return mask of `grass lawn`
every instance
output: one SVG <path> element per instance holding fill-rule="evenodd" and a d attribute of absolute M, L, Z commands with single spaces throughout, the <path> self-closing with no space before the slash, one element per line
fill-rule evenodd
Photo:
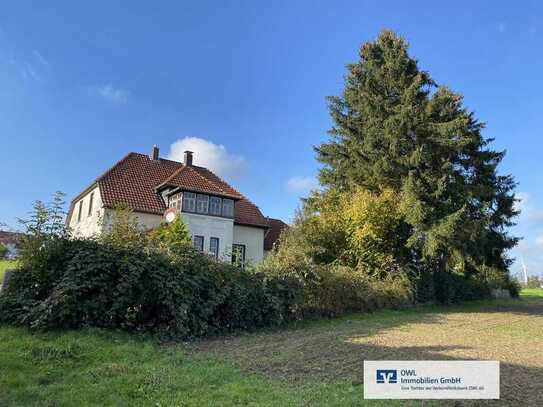
<path fill-rule="evenodd" d="M 7 269 L 10 269 L 15 267 L 16 263 L 15 261 L 1 260 L 0 261 L 0 285 L 4 274 Z"/>
<path fill-rule="evenodd" d="M 259 332 L 187 344 L 158 344 L 151 339 L 100 330 L 87 330 L 31 335 L 27 330 L 5 326 L 0 327 L 0 406 L 26 405 L 47 406 L 87 405 L 118 406 L 224 406 L 237 405 L 295 406 L 420 405 L 420 402 L 367 402 L 362 399 L 362 360 L 367 359 L 438 359 L 447 360 L 484 359 L 501 361 L 502 400 L 497 404 L 510 405 L 543 405 L 543 290 L 526 290 L 521 300 L 501 300 L 470 303 L 452 307 L 423 306 L 401 311 L 381 311 L 370 314 L 356 314 L 337 319 L 306 322 L 288 329 Z"/>

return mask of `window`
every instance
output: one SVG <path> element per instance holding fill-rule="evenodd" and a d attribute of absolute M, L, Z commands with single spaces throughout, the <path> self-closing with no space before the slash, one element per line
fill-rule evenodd
<path fill-rule="evenodd" d="M 198 194 L 197 197 L 197 213 L 206 214 L 208 213 L 209 196 L 207 195 Z"/>
<path fill-rule="evenodd" d="M 193 244 L 196 249 L 200 251 L 203 251 L 204 247 L 204 236 L 196 235 L 193 238 Z"/>
<path fill-rule="evenodd" d="M 215 197 L 210 197 L 209 208 L 209 213 L 212 215 L 220 216 L 221 214 L 221 198 Z"/>
<path fill-rule="evenodd" d="M 90 199 L 89 203 L 88 214 L 89 217 L 92 216 L 93 202 L 94 193 L 93 191 L 90 195 Z"/>
<path fill-rule="evenodd" d="M 171 195 L 168 200 L 168 206 L 180 210 L 181 208 L 181 193 L 177 193 L 172 195 Z"/>
<path fill-rule="evenodd" d="M 82 199 L 79 203 L 78 214 L 77 221 L 79 222 L 81 221 L 82 213 L 83 200 Z"/>
<path fill-rule="evenodd" d="M 184 192 L 183 195 L 183 211 L 191 212 L 195 212 L 196 210 L 196 194 L 194 193 L 188 192 Z"/>
<path fill-rule="evenodd" d="M 240 267 L 243 267 L 245 263 L 245 258 L 246 250 L 245 245 L 239 244 L 233 244 L 232 249 L 232 263 Z"/>
<path fill-rule="evenodd" d="M 210 251 L 215 259 L 218 259 L 219 249 L 219 238 L 213 237 L 212 237 L 210 239 Z"/>
<path fill-rule="evenodd" d="M 223 199 L 222 212 L 222 216 L 233 218 L 234 216 L 234 201 L 230 199 Z"/>

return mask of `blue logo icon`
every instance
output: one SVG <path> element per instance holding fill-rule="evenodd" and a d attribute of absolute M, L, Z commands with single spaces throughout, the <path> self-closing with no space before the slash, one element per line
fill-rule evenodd
<path fill-rule="evenodd" d="M 382 384 L 396 384 L 397 382 L 397 370 L 378 369 L 376 372 L 376 377 L 377 383 Z"/>

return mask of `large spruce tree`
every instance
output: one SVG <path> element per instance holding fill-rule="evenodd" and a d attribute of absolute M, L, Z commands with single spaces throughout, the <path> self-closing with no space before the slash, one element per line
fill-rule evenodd
<path fill-rule="evenodd" d="M 407 246 L 413 254 L 412 265 L 439 271 L 456 271 L 467 275 L 488 270 L 506 274 L 510 263 L 506 252 L 518 242 L 507 231 L 515 215 L 513 190 L 516 184 L 511 176 L 498 174 L 496 169 L 505 153 L 490 149 L 491 140 L 482 136 L 484 124 L 476 119 L 473 113 L 464 107 L 461 95 L 436 84 L 427 72 L 420 70 L 416 60 L 409 56 L 407 42 L 392 32 L 384 30 L 375 41 L 362 44 L 359 62 L 349 65 L 343 95 L 329 98 L 329 108 L 334 125 L 330 132 L 330 140 L 316 147 L 317 157 L 323 166 L 319 174 L 322 186 L 347 192 L 357 186 L 378 193 L 386 188 L 398 192 L 407 228 Z"/>

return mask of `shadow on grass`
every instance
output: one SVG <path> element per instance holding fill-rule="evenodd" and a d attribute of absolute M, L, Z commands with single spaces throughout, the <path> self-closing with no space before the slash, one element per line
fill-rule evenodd
<path fill-rule="evenodd" d="M 355 314 L 335 319 L 305 322 L 280 330 L 269 330 L 199 342 L 189 345 L 196 351 L 209 351 L 245 370 L 284 381 L 286 386 L 313 386 L 325 383 L 345 383 L 362 384 L 362 360 L 501 360 L 501 385 L 502 401 L 487 404 L 510 405 L 543 406 L 543 344 L 537 341 L 540 334 L 527 331 L 522 337 L 522 329 L 534 330 L 534 324 L 543 328 L 543 297 L 527 295 L 519 299 L 476 301 L 451 306 L 433 305 L 419 306 L 404 310 L 384 310 L 366 314 Z M 513 331 L 516 335 L 500 332 L 504 327 Z M 481 400 L 474 403 L 462 402 L 468 405 L 482 405 Z"/>

